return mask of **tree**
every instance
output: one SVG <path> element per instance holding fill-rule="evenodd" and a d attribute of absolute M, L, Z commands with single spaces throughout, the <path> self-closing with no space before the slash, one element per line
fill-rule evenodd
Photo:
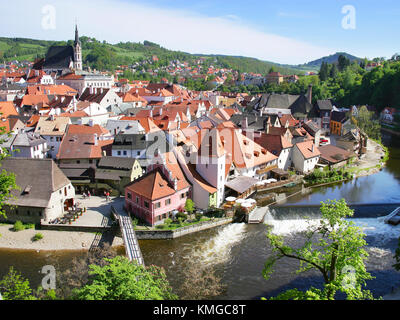
<path fill-rule="evenodd" d="M 135 262 L 131 262 L 125 257 L 118 256 L 112 259 L 105 259 L 106 265 L 102 266 L 94 265 L 90 265 L 89 278 L 89 282 L 84 287 L 74 290 L 73 298 L 79 300 L 174 300 L 178 298 L 172 291 L 163 269 L 156 266 L 152 266 L 146 267 L 139 265 Z"/>
<path fill-rule="evenodd" d="M 349 65 L 350 67 L 350 60 L 343 55 L 340 55 L 338 58 L 338 67 L 340 71 L 344 71 Z"/>
<path fill-rule="evenodd" d="M 32 290 L 28 280 L 23 278 L 20 273 L 15 270 L 11 267 L 8 274 L 4 276 L 4 277 L 0 282 L 0 292 L 4 300 L 35 300 L 35 298 L 32 294 Z"/>
<path fill-rule="evenodd" d="M 6 218 L 6 215 L 4 209 L 7 200 L 13 197 L 11 193 L 12 189 L 16 189 L 20 188 L 16 184 L 16 180 L 15 175 L 4 170 L 0 171 L 0 216 Z M 10 155 L 9 154 L 6 149 L 0 146 L 1 151 L 0 154 L 0 162 Z M 6 133 L 5 131 L 5 127 L 0 127 L 0 136 L 2 136 Z M 5 141 L 2 139 L 0 139 L 0 145 Z"/>
<path fill-rule="evenodd" d="M 378 140 L 382 139 L 381 138 L 381 127 L 379 121 L 379 120 L 373 118 L 373 113 L 368 110 L 366 106 L 362 106 L 359 111 L 356 118 L 359 128 L 366 133 L 369 137 Z"/>
<path fill-rule="evenodd" d="M 194 200 L 188 199 L 187 198 L 185 205 L 185 211 L 189 213 L 190 214 L 192 214 L 195 209 L 195 205 L 193 201 Z"/>
<path fill-rule="evenodd" d="M 322 217 L 317 225 L 310 225 L 305 233 L 305 243 L 299 248 L 293 248 L 284 244 L 284 240 L 280 236 L 274 235 L 270 229 L 267 236 L 271 244 L 274 254 L 267 260 L 263 273 L 264 278 L 268 280 L 273 272 L 273 267 L 277 261 L 285 257 L 297 260 L 301 263 L 297 273 L 305 272 L 312 269 L 317 270 L 322 274 L 324 282 L 323 289 L 310 288 L 308 291 L 290 290 L 278 296 L 277 299 L 300 299 L 333 300 L 337 292 L 345 293 L 348 300 L 363 299 L 373 299 L 371 292 L 363 289 L 366 280 L 372 279 L 371 275 L 367 272 L 364 262 L 369 255 L 363 248 L 366 244 L 364 233 L 350 221 L 345 218 L 353 216 L 353 212 L 347 205 L 344 199 L 343 200 L 322 202 L 320 210 Z"/>
<path fill-rule="evenodd" d="M 334 64 L 336 63 L 332 64 L 329 75 L 329 77 L 335 79 L 337 77 L 338 73 L 339 72 L 336 64 Z"/>
<path fill-rule="evenodd" d="M 319 77 L 321 81 L 326 81 L 328 79 L 329 73 L 329 67 L 327 62 L 322 62 L 319 74 Z"/>
<path fill-rule="evenodd" d="M 74 289 L 78 289 L 86 285 L 89 281 L 89 277 L 90 265 L 96 265 L 102 267 L 108 263 L 104 259 L 106 258 L 111 259 L 117 257 L 117 252 L 107 243 L 100 246 L 89 251 L 87 253 L 84 257 L 78 258 L 73 258 L 71 267 L 67 269 L 61 273 L 57 276 L 57 289 L 56 294 L 60 297 L 66 299 L 70 298 Z"/>

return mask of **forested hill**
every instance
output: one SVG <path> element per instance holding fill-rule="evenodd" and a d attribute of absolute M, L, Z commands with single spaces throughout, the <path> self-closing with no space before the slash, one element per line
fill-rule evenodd
<path fill-rule="evenodd" d="M 300 67 L 320 68 L 323 62 L 330 64 L 335 63 L 337 63 L 340 56 L 343 56 L 352 62 L 355 61 L 360 62 L 362 59 L 344 52 L 337 52 L 335 54 L 318 59 L 299 66 Z"/>
<path fill-rule="evenodd" d="M 201 57 L 205 58 L 210 64 L 215 64 L 221 67 L 237 70 L 242 73 L 247 73 L 251 72 L 265 75 L 272 69 L 285 75 L 292 74 L 303 74 L 305 69 L 292 66 L 285 66 L 272 62 L 262 61 L 254 58 L 220 55 L 213 55 L 193 54 L 165 49 L 158 45 L 149 41 L 145 41 L 141 43 L 126 42 L 112 45 L 106 42 L 101 42 L 93 38 L 83 36 L 80 38 L 83 46 L 83 56 L 84 64 L 100 70 L 113 70 L 120 65 L 130 65 L 137 62 L 149 59 L 154 55 L 158 56 L 160 65 L 165 65 L 170 61 L 176 59 L 182 61 L 194 62 Z M 0 40 L 0 59 L 4 61 L 19 60 L 19 61 L 28 60 L 32 61 L 37 58 L 44 57 L 49 47 L 53 45 L 60 45 L 73 44 L 73 40 L 65 41 L 53 41 L 37 40 L 22 38 L 6 38 L 2 37 Z"/>

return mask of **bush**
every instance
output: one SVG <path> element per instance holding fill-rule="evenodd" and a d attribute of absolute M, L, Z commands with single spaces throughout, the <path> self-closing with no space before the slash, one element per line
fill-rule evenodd
<path fill-rule="evenodd" d="M 43 239 L 43 234 L 39 233 L 35 234 L 35 236 L 33 237 L 33 241 L 37 241 Z"/>
<path fill-rule="evenodd" d="M 182 221 L 186 221 L 188 217 L 187 214 L 186 214 L 182 212 L 178 212 L 176 215 L 176 219 L 179 221 L 180 218 Z"/>
<path fill-rule="evenodd" d="M 164 223 L 166 224 L 164 225 L 168 225 L 172 224 L 173 220 L 172 222 L 172 219 L 168 218 L 166 219 L 165 219 Z"/>
<path fill-rule="evenodd" d="M 16 221 L 14 225 L 13 230 L 16 232 L 21 231 L 25 229 L 25 227 L 21 221 Z"/>
<path fill-rule="evenodd" d="M 196 221 L 200 221 L 203 215 L 200 213 L 196 213 L 195 215 Z"/>

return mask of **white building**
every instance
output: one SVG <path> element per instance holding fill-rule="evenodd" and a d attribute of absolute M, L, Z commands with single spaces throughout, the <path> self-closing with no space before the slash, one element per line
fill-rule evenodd
<path fill-rule="evenodd" d="M 296 144 L 293 148 L 293 164 L 296 170 L 302 173 L 308 173 L 313 171 L 316 165 L 319 161 L 321 155 L 318 149 L 314 144 L 313 141 L 303 141 L 305 142 L 300 142 Z"/>
<path fill-rule="evenodd" d="M 8 200 L 5 209 L 8 221 L 14 222 L 18 220 L 27 223 L 34 223 L 47 222 L 63 216 L 65 211 L 74 204 L 75 190 L 70 181 L 61 170 L 57 166 L 52 159 L 34 159 L 12 158 L 7 158 L 2 161 L 2 168 L 14 174 L 16 178 L 16 183 L 20 190 L 12 190 L 11 193 L 14 197 Z"/>
<path fill-rule="evenodd" d="M 43 137 L 46 141 L 49 150 L 48 152 L 48 156 L 55 159 L 64 136 L 68 125 L 71 124 L 70 118 L 66 117 L 60 117 L 50 116 L 48 117 L 40 117 L 40 118 L 36 126 L 35 132 Z"/>

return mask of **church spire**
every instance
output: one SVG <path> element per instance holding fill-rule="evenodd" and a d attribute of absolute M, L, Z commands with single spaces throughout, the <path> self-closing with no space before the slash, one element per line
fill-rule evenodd
<path fill-rule="evenodd" d="M 79 35 L 77 23 L 76 22 L 75 37 L 75 47 L 77 44 L 81 45 L 81 43 L 79 39 Z"/>
<path fill-rule="evenodd" d="M 75 36 L 74 49 L 74 69 L 77 71 L 82 71 L 83 64 L 82 63 L 82 47 L 81 43 L 79 39 L 79 34 L 77 24 L 76 22 Z"/>

